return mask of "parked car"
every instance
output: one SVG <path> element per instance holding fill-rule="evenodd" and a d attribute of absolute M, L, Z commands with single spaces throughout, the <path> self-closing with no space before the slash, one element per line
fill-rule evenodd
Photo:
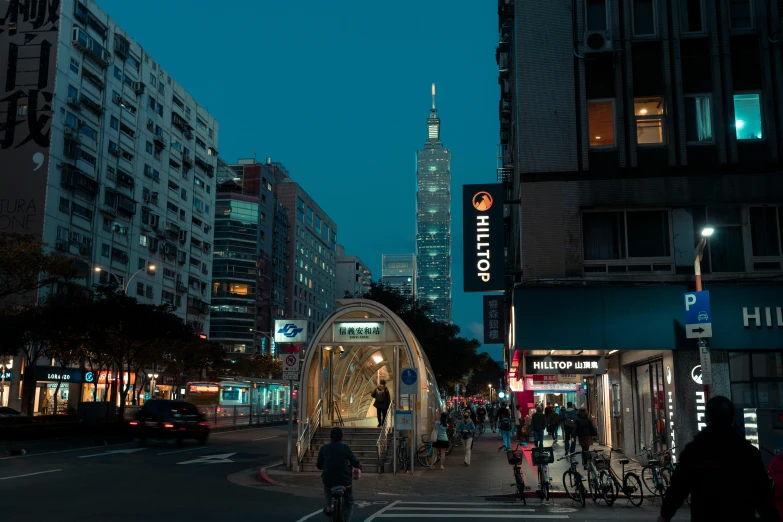
<path fill-rule="evenodd" d="M 148 400 L 137 413 L 135 420 L 129 422 L 130 426 L 134 427 L 140 444 L 145 445 L 147 438 L 158 439 L 172 439 L 181 445 L 185 439 L 195 439 L 201 444 L 205 444 L 209 435 L 209 424 L 203 414 L 199 412 L 197 407 L 188 402 L 176 400 Z"/>
<path fill-rule="evenodd" d="M 0 418 L 15 417 L 26 417 L 26 415 L 16 410 L 9 407 L 0 407 Z"/>

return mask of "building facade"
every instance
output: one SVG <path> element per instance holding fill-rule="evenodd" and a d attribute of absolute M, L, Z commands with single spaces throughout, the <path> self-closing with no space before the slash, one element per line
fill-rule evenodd
<path fill-rule="evenodd" d="M 584 374 L 587 387 L 581 392 L 606 442 L 638 453 L 642 444 L 660 438 L 665 449 L 685 444 L 703 425 L 705 394 L 696 342 L 685 334 L 683 293 L 694 291 L 694 252 L 706 227 L 714 228 L 700 261 L 705 289 L 711 292 L 713 335 L 707 342 L 712 370 L 712 394 L 728 395 L 737 406 L 739 427 L 748 424 L 745 436 L 763 438 L 772 449 L 771 426 L 780 422 L 770 413 L 783 407 L 783 394 L 769 391 L 783 385 L 783 320 L 780 316 L 783 275 L 783 179 L 780 175 L 783 138 L 778 129 L 783 113 L 778 102 L 783 94 L 778 4 L 747 1 L 675 2 L 632 0 L 575 0 L 574 5 L 499 0 L 500 160 L 497 179 L 506 185 L 508 205 L 506 269 L 515 276 L 508 289 L 510 381 L 526 395 L 537 389 L 536 380 L 527 378 L 523 350 L 531 357 L 586 354 L 605 356 L 608 368 L 600 374 Z M 570 328 L 558 327 L 566 317 Z M 534 403 L 528 394 L 520 402 Z"/>
<path fill-rule="evenodd" d="M 418 295 L 416 284 L 417 280 L 416 261 L 416 254 L 397 255 L 383 254 L 382 259 L 382 274 L 381 281 L 384 286 L 398 290 L 401 294 L 412 299 Z"/>
<path fill-rule="evenodd" d="M 7 120 L 0 131 L 0 192 L 5 201 L 0 207 L 0 222 L 5 230 L 37 235 L 55 252 L 74 258 L 82 273 L 81 281 L 87 288 L 99 283 L 117 283 L 144 304 L 172 304 L 175 313 L 200 332 L 209 332 L 209 292 L 211 277 L 218 125 L 212 116 L 92 0 L 57 2 L 39 2 L 35 8 L 23 3 L 11 3 L 0 20 L 0 76 L 4 90 L 0 110 Z"/>
<path fill-rule="evenodd" d="M 338 300 L 346 296 L 354 297 L 363 295 L 370 287 L 372 280 L 372 273 L 368 266 L 357 256 L 345 255 L 345 251 L 343 245 L 338 244 L 336 250 L 336 288 L 335 295 Z"/>
<path fill-rule="evenodd" d="M 429 303 L 432 307 L 431 316 L 438 321 L 450 322 L 452 310 L 451 285 L 451 236 L 450 151 L 444 147 L 440 139 L 440 122 L 435 105 L 435 84 L 432 88 L 432 105 L 427 123 L 428 137 L 423 148 L 417 151 L 417 226 L 416 245 L 417 289 L 419 301 Z"/>
<path fill-rule="evenodd" d="M 282 165 L 268 160 L 269 169 L 275 173 L 274 191 L 278 201 L 287 211 L 289 218 L 288 251 L 286 281 L 287 303 L 285 317 L 295 319 L 307 319 L 309 335 L 314 334 L 315 330 L 334 309 L 336 296 L 336 266 L 337 226 L 332 220 L 298 183 L 292 180 L 288 173 Z"/>

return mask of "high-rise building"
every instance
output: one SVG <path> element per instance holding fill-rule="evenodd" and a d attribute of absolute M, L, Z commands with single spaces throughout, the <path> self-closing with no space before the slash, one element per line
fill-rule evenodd
<path fill-rule="evenodd" d="M 352 296 L 361 296 L 369 288 L 372 281 L 372 272 L 364 262 L 357 256 L 346 256 L 343 245 L 338 244 L 336 251 L 336 288 L 335 295 L 336 299 L 341 299 L 347 295 Z"/>
<path fill-rule="evenodd" d="M 417 151 L 417 225 L 416 248 L 417 285 L 418 299 L 431 305 L 433 319 L 450 323 L 452 310 L 451 287 L 451 238 L 450 151 L 444 147 L 440 139 L 440 121 L 435 104 L 435 85 L 432 84 L 432 105 L 427 123 L 428 138 L 423 148 Z"/>
<path fill-rule="evenodd" d="M 273 302 L 276 256 L 282 255 L 276 249 L 274 216 L 278 205 L 274 197 L 273 186 L 274 178 L 267 166 L 250 159 L 241 159 L 234 165 L 229 165 L 218 158 L 218 181 L 216 201 L 215 241 L 212 290 L 210 339 L 223 344 L 230 353 L 261 353 L 271 351 L 270 333 L 274 319 L 277 315 Z"/>
<path fill-rule="evenodd" d="M 386 287 L 397 289 L 403 295 L 413 298 L 417 296 L 416 281 L 416 254 L 396 255 L 382 254 L 382 273 L 381 282 Z"/>
<path fill-rule="evenodd" d="M 336 260 L 337 226 L 299 184 L 292 180 L 285 168 L 279 163 L 273 163 L 268 159 L 267 164 L 275 174 L 274 190 L 279 203 L 286 208 L 289 218 L 288 251 L 286 281 L 287 302 L 285 318 L 308 320 L 308 332 L 310 336 L 314 334 L 315 330 L 334 309 L 336 294 Z"/>
<path fill-rule="evenodd" d="M 0 191 L 4 203 L 0 207 L 0 229 L 29 233 L 42 238 L 53 251 L 76 258 L 85 287 L 98 283 L 119 283 L 142 303 L 170 303 L 180 317 L 200 331 L 209 331 L 209 306 L 218 125 L 212 116 L 92 0 L 7 4 L 0 22 L 0 113 L 4 122 L 0 129 Z"/>

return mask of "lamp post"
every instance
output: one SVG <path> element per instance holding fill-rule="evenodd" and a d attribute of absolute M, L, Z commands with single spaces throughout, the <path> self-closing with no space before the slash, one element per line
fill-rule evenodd
<path fill-rule="evenodd" d="M 154 373 L 148 373 L 148 377 L 150 378 L 150 399 L 154 399 L 155 382 L 159 375 L 160 374 Z"/>
<path fill-rule="evenodd" d="M 4 385 L 5 377 L 6 370 L 10 370 L 13 366 L 13 357 L 6 362 L 4 359 L 1 365 L 0 363 L 0 407 L 5 406 L 4 389 Z"/>
<path fill-rule="evenodd" d="M 701 236 L 695 251 L 694 267 L 696 292 L 701 292 L 703 288 L 701 273 L 701 262 L 708 239 L 714 232 L 714 228 L 710 227 L 706 227 L 702 229 Z M 706 357 L 709 358 L 710 356 L 707 350 L 707 344 L 704 338 L 699 338 L 698 341 L 699 352 L 701 357 L 702 352 L 706 352 Z M 709 400 L 710 396 L 710 384 L 704 381 L 703 385 L 705 402 Z"/>
<path fill-rule="evenodd" d="M 491 403 L 493 400 L 492 390 L 493 386 L 490 384 L 488 385 L 489 389 L 489 399 Z"/>
<path fill-rule="evenodd" d="M 106 271 L 106 273 L 115 278 L 117 282 L 123 289 L 123 293 L 127 295 L 130 283 L 135 276 L 141 272 L 149 270 L 154 273 L 155 269 L 156 269 L 155 265 L 149 265 L 148 267 L 139 269 L 131 275 L 126 284 L 122 285 L 121 279 L 117 276 L 109 271 Z M 95 267 L 94 270 L 97 274 L 105 270 L 99 267 Z"/>

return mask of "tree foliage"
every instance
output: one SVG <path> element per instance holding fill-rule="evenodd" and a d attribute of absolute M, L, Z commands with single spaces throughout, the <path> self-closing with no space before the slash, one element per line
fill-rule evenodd
<path fill-rule="evenodd" d="M 500 380 L 503 376 L 503 370 L 499 364 L 486 353 L 481 353 L 478 357 L 477 365 L 474 369 L 469 382 L 470 387 L 469 389 L 470 393 L 488 393 L 490 385 L 498 390 L 500 385 Z"/>
<path fill-rule="evenodd" d="M 245 357 L 234 360 L 226 369 L 228 374 L 233 375 L 240 375 L 244 377 L 269 378 L 273 378 L 278 379 L 282 377 L 282 361 L 274 359 L 270 354 L 257 354 L 249 357 Z"/>
<path fill-rule="evenodd" d="M 78 274 L 73 260 L 56 254 L 48 254 L 44 252 L 44 244 L 31 235 L 12 233 L 1 233 L 0 238 L 0 300 L 12 296 L 19 296 L 46 286 L 54 282 L 75 279 Z"/>

